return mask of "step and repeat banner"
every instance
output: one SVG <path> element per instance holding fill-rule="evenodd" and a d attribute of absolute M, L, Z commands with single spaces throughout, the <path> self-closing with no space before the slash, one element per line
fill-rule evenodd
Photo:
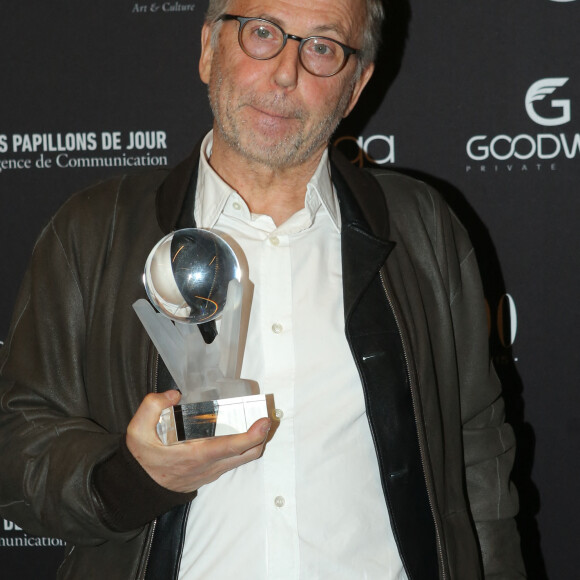
<path fill-rule="evenodd" d="M 356 113 L 346 120 L 335 137 L 336 144 L 356 165 L 394 168 L 425 180 L 438 188 L 471 232 L 482 272 L 488 305 L 490 340 L 495 364 L 503 380 L 509 416 L 518 437 L 519 452 L 514 474 L 521 496 L 520 530 L 529 578 L 562 580 L 578 578 L 576 559 L 580 541 L 580 388 L 580 257 L 580 34 L 580 0 L 488 0 L 484 2 L 409 0 L 392 0 L 391 16 L 385 27 L 385 41 L 373 80 Z M 212 124 L 205 87 L 198 79 L 199 38 L 206 2 L 105 0 L 73 2 L 21 0 L 0 5 L 0 341 L 6 337 L 15 296 L 37 235 L 57 208 L 72 193 L 110 175 L 176 164 Z M 64 548 L 60 539 L 31 536 L 12 522 L 0 519 L 0 578 L 36 579 L 54 577 Z"/>

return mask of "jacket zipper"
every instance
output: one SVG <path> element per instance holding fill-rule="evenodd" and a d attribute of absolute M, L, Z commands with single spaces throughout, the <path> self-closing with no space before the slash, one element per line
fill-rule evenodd
<path fill-rule="evenodd" d="M 142 573 L 138 580 L 144 580 L 146 577 L 154 535 L 157 524 L 157 517 L 152 522 L 147 542 L 145 554 L 145 561 Z M 156 354 L 154 361 L 154 369 L 153 392 L 157 394 L 158 386 L 159 358 L 159 354 Z"/>
<path fill-rule="evenodd" d="M 406 341 L 401 328 L 397 311 L 394 306 L 393 302 L 387 289 L 382 269 L 379 273 L 382 286 L 389 305 L 393 314 L 402 346 L 407 375 L 409 382 L 412 398 L 412 402 L 414 417 L 417 433 L 422 467 L 425 480 L 429 504 L 434 522 L 437 545 L 437 549 L 441 566 L 442 580 L 446 580 L 447 576 L 445 568 L 439 523 L 434 507 L 432 487 L 432 482 L 429 474 L 426 468 L 425 451 L 422 439 L 422 429 L 417 419 L 417 397 L 416 386 L 411 375 Z"/>
<path fill-rule="evenodd" d="M 157 523 L 157 519 L 154 519 L 151 525 L 149 536 L 147 542 L 146 550 L 145 561 L 142 574 L 139 576 L 139 580 L 144 580 L 146 577 L 150 556 L 151 549 Z"/>

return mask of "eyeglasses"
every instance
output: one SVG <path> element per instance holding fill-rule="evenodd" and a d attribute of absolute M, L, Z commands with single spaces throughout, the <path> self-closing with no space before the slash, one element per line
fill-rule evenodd
<path fill-rule="evenodd" d="M 335 75 L 343 69 L 350 55 L 361 52 L 330 38 L 322 36 L 314 36 L 303 38 L 285 33 L 281 27 L 270 21 L 261 18 L 245 17 L 225 14 L 216 19 L 225 21 L 236 20 L 239 24 L 238 40 L 241 48 L 250 57 L 259 60 L 269 60 L 281 53 L 289 39 L 299 42 L 299 58 L 304 69 L 315 76 L 328 77 Z"/>

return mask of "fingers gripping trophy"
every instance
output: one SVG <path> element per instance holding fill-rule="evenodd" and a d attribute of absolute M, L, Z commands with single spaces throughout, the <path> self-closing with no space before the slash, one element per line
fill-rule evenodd
<path fill-rule="evenodd" d="M 252 383 L 235 376 L 239 355 L 240 326 L 243 291 L 241 283 L 241 270 L 235 253 L 223 238 L 208 230 L 188 228 L 170 233 L 159 241 L 150 253 L 145 265 L 144 285 L 151 304 L 143 298 L 135 302 L 133 307 L 181 392 L 182 398 L 180 404 L 163 411 L 156 429 L 163 444 L 168 445 L 192 439 L 244 432 L 258 419 L 270 415 L 273 404 L 271 395 L 253 394 Z M 214 341 L 207 345 L 197 325 L 221 318 L 220 329 Z"/>

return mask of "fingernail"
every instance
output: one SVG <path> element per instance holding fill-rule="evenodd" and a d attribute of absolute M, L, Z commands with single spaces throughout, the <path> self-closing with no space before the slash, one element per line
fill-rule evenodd
<path fill-rule="evenodd" d="M 262 425 L 261 430 L 264 435 L 266 435 L 269 433 L 271 426 L 271 421 L 268 421 Z"/>

